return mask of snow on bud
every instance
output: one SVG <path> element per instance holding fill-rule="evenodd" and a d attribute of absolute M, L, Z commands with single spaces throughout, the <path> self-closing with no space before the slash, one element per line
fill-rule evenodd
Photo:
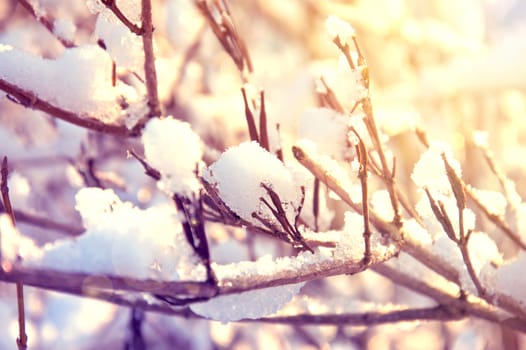
<path fill-rule="evenodd" d="M 147 162 L 161 173 L 161 178 L 159 185 L 161 189 L 171 192 L 185 195 L 189 195 L 198 191 L 200 187 L 200 183 L 195 173 L 204 165 L 201 159 L 203 154 L 201 138 L 192 130 L 191 125 L 171 117 L 161 119 L 156 118 L 149 121 L 145 128 L 142 138 Z"/>
<path fill-rule="evenodd" d="M 256 142 L 245 142 L 237 146 L 231 148 L 224 152 L 218 160 L 204 171 L 203 177 L 217 192 L 222 201 L 234 212 L 242 218 L 256 224 L 260 223 L 253 217 L 253 213 L 271 222 L 276 223 L 275 217 L 260 198 L 264 198 L 268 203 L 272 203 L 271 199 L 263 185 L 268 186 L 278 195 L 289 222 L 293 223 L 302 199 L 301 185 L 297 180 L 298 175 L 288 168 L 274 155 L 266 151 Z"/>
<path fill-rule="evenodd" d="M 352 43 L 352 39 L 355 35 L 355 31 L 353 27 L 347 22 L 334 15 L 330 15 L 325 22 L 326 29 L 332 39 L 339 38 L 340 42 L 343 46 Z"/>

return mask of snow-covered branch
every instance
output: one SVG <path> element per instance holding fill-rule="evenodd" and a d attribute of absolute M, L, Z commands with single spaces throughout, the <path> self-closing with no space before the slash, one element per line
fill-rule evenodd
<path fill-rule="evenodd" d="M 0 296 L 12 295 L 11 299 L 0 298 L 0 348 L 12 347 L 17 332 L 19 348 L 76 348 L 88 338 L 97 342 L 86 347 L 119 348 L 171 347 L 198 348 L 270 347 L 367 348 L 383 344 L 391 348 L 418 348 L 419 333 L 435 336 L 436 348 L 499 348 L 519 343 L 526 332 L 526 280 L 522 271 L 526 263 L 525 170 L 521 160 L 526 95 L 515 87 L 523 74 L 521 54 L 525 35 L 517 28 L 510 41 L 492 32 L 493 5 L 464 1 L 446 14 L 429 5 L 386 1 L 333 4 L 325 1 L 129 0 L 87 0 L 81 5 L 74 2 L 19 0 L 20 7 L 0 8 L 0 155 L 10 158 L 11 172 L 3 164 L 0 210 Z M 425 19 L 413 15 L 425 11 Z"/>
<path fill-rule="evenodd" d="M 96 118 L 80 115 L 57 106 L 39 97 L 33 92 L 25 90 L 3 79 L 0 79 L 0 89 L 4 91 L 15 102 L 20 104 L 25 107 L 41 111 L 47 113 L 52 116 L 81 127 L 99 132 L 123 136 L 138 136 L 140 131 L 135 129 L 130 130 L 124 125 L 108 124 Z"/>

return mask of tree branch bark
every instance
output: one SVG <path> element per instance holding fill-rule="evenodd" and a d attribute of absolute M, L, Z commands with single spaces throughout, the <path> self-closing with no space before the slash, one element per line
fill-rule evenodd
<path fill-rule="evenodd" d="M 58 107 L 47 101 L 40 98 L 30 91 L 27 91 L 0 78 L 0 90 L 4 91 L 19 103 L 29 108 L 42 111 L 51 115 L 51 116 L 81 127 L 103 133 L 129 137 L 140 136 L 140 128 L 128 129 L 125 125 L 107 124 L 95 118 L 81 116 L 73 112 Z"/>

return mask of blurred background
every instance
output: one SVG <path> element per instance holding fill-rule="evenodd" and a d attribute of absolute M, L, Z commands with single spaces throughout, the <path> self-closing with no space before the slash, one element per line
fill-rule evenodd
<path fill-rule="evenodd" d="M 267 112 L 272 123 L 279 123 L 281 141 L 286 157 L 291 157 L 288 146 L 295 138 L 299 116 L 308 108 L 316 106 L 315 82 L 321 76 L 344 96 L 350 80 L 338 71 L 339 52 L 324 28 L 327 16 L 336 15 L 353 25 L 369 67 L 372 99 L 377 121 L 397 157 L 400 186 L 409 188 L 411 170 L 423 150 L 414 132 L 416 126 L 426 132 L 429 138 L 449 142 L 462 165 L 464 181 L 480 188 L 499 190 L 499 184 L 475 145 L 474 134 L 485 139 L 505 174 L 513 181 L 521 198 L 526 194 L 524 157 L 526 144 L 526 2 L 519 0 L 364 0 L 360 1 L 310 0 L 230 0 L 228 4 L 240 35 L 246 42 L 254 68 L 247 81 L 266 92 Z M 506 349 L 526 348 L 526 339 L 498 326 L 476 320 L 398 324 L 370 327 L 243 324 L 179 318 L 150 313 L 133 316 L 128 309 L 93 300 L 26 288 L 29 349 L 90 349 L 123 348 L 130 337 L 133 321 L 142 323 L 142 337 L 148 349 Z M 74 208 L 74 195 L 78 188 L 89 184 L 91 170 L 106 187 L 114 188 L 123 199 L 143 208 L 161 200 L 152 182 L 144 176 L 139 164 L 125 157 L 126 149 L 137 146 L 135 140 L 116 140 L 91 133 L 15 103 L 0 94 L 0 155 L 8 155 L 15 171 L 10 176 L 11 193 L 15 207 L 66 223 L 69 230 L 49 230 L 20 222 L 20 230 L 40 244 L 79 232 L 80 220 Z M 191 0 L 153 0 L 159 92 L 166 113 L 188 121 L 217 153 L 248 138 L 239 88 L 245 82 Z M 32 0 L 40 15 L 63 21 L 55 33 L 80 45 L 104 40 L 116 63 L 118 76 L 131 84 L 138 84 L 134 74 L 141 76 L 142 50 L 139 38 L 129 33 L 118 34 L 119 24 L 96 12 L 97 0 Z M 310 296 L 330 304 L 335 301 L 354 302 L 425 304 L 429 301 L 368 270 L 356 276 L 341 276 L 307 283 L 296 303 L 310 304 Z M 0 1 L 0 45 L 10 45 L 49 59 L 60 56 L 65 47 L 15 0 Z M 0 349 L 14 348 L 17 331 L 16 297 L 13 284 L 0 284 Z M 226 263 L 247 255 L 232 241 L 226 246 L 224 234 L 212 234 L 214 260 Z M 132 19 L 138 12 L 140 1 L 122 0 L 117 2 Z M 513 255 L 513 249 L 494 235 L 505 255 Z M 257 238 L 261 255 L 272 244 L 263 238 Z M 519 220 L 513 222 L 520 233 L 526 223 Z M 479 223 L 490 233 L 496 228 Z M 520 218 L 523 207 L 513 214 Z"/>

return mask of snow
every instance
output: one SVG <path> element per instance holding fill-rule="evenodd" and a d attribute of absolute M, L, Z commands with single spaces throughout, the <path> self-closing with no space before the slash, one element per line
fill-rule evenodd
<path fill-rule="evenodd" d="M 58 37 L 65 40 L 72 42 L 74 41 L 76 31 L 76 27 L 74 23 L 70 20 L 61 18 L 54 20 L 53 27 L 53 33 Z"/>
<path fill-rule="evenodd" d="M 217 189 L 219 196 L 230 209 L 244 219 L 260 226 L 260 222 L 251 215 L 255 213 L 271 222 L 278 224 L 269 208 L 262 202 L 262 197 L 272 206 L 272 200 L 262 185 L 268 186 L 278 195 L 289 222 L 294 223 L 296 214 L 302 200 L 301 188 L 304 184 L 304 180 L 296 177 L 300 175 L 286 167 L 275 155 L 268 152 L 260 146 L 256 141 L 240 143 L 240 145 L 230 148 L 222 154 L 220 158 L 203 172 L 203 178 L 210 184 Z"/>
<path fill-rule="evenodd" d="M 327 155 L 320 154 L 315 143 L 307 139 L 299 139 L 295 144 L 299 147 L 311 158 L 324 169 L 325 173 L 330 174 L 349 195 L 354 203 L 361 203 L 362 195 L 361 186 L 358 181 L 358 177 L 359 163 L 355 160 L 348 162 L 339 161 Z M 330 197 L 337 200 L 341 200 L 341 198 L 331 192 L 330 193 Z"/>
<path fill-rule="evenodd" d="M 10 198 L 13 206 L 20 207 L 26 207 L 28 203 L 29 198 L 31 191 L 31 187 L 28 179 L 23 175 L 18 172 L 11 172 L 8 177 L 9 191 Z"/>
<path fill-rule="evenodd" d="M 394 211 L 391 204 L 389 193 L 387 190 L 380 190 L 372 193 L 370 199 L 370 203 L 375 213 L 383 220 L 387 222 L 391 222 L 394 217 Z"/>
<path fill-rule="evenodd" d="M 96 22 L 95 35 L 104 42 L 107 51 L 115 62 L 118 68 L 124 68 L 140 72 L 142 73 L 142 67 L 144 59 L 144 55 L 141 37 L 133 33 L 121 22 L 114 16 L 105 16 L 99 15 Z"/>
<path fill-rule="evenodd" d="M 326 263 L 337 264 L 357 262 L 363 258 L 364 249 L 363 236 L 363 218 L 356 213 L 346 212 L 345 217 L 345 227 L 340 231 L 331 231 L 314 233 L 309 231 L 302 233 L 306 239 L 310 238 L 334 243 L 337 247 L 333 248 L 320 247 L 315 249 L 315 253 L 305 252 L 300 252 L 297 256 L 273 258 L 269 255 L 265 255 L 254 261 L 244 261 L 227 264 L 212 263 L 212 267 L 221 284 L 229 284 L 231 280 L 249 278 L 253 283 L 271 277 L 276 278 L 283 274 L 292 274 L 295 270 L 298 275 L 303 271 L 315 271 L 323 268 Z M 191 305 L 192 310 L 198 314 L 224 323 L 244 319 L 255 319 L 273 314 L 282 308 L 300 290 L 304 282 L 260 289 L 229 295 L 219 296 L 205 302 Z M 373 240 L 373 253 L 378 254 L 384 254 L 393 247 L 382 246 Z"/>
<path fill-rule="evenodd" d="M 27 256 L 38 254 L 39 250 L 32 240 L 22 235 L 12 224 L 11 218 L 6 214 L 0 214 L 0 232 L 1 256 L 2 258 L 11 262 L 15 262 L 19 257 L 23 258 Z"/>
<path fill-rule="evenodd" d="M 352 38 L 356 35 L 354 28 L 348 23 L 344 21 L 335 15 L 332 15 L 327 18 L 325 23 L 326 29 L 331 38 L 338 38 L 343 46 L 347 45 L 352 46 Z"/>
<path fill-rule="evenodd" d="M 120 109 L 116 101 L 117 97 L 123 94 L 127 95 L 131 92 L 122 84 L 112 87 L 112 61 L 108 54 L 97 45 L 86 45 L 64 50 L 63 54 L 55 59 L 42 58 L 14 48 L 10 46 L 0 44 L 0 59 L 3 63 L 0 67 L 0 78 L 26 91 L 30 91 L 40 98 L 69 111 L 97 118 L 103 121 L 110 122 L 117 120 L 120 115 Z"/>
<path fill-rule="evenodd" d="M 480 148 L 484 149 L 488 149 L 489 147 L 489 135 L 487 131 L 479 130 L 475 130 L 472 134 L 472 139 L 475 145 Z"/>
<path fill-rule="evenodd" d="M 129 20 L 133 22 L 137 22 L 140 20 L 141 12 L 141 7 L 140 2 L 133 0 L 119 0 L 117 4 L 119 9 Z M 99 14 L 106 17 L 114 17 L 115 15 L 109 10 L 106 7 L 101 0 L 86 0 L 86 5 L 90 12 L 94 14 Z"/>
<path fill-rule="evenodd" d="M 347 151 L 347 134 L 349 127 L 349 120 L 350 118 L 331 109 L 327 108 L 314 108 L 306 111 L 301 115 L 298 130 L 298 138 L 303 138 L 308 139 L 315 143 L 319 152 L 333 157 L 339 160 L 343 159 Z M 326 141 L 331 139 L 331 143 Z"/>
<path fill-rule="evenodd" d="M 503 217 L 506 213 L 507 201 L 503 194 L 499 192 L 495 191 L 487 190 L 483 190 L 471 187 L 471 189 L 475 196 L 485 207 L 491 214 Z"/>
<path fill-rule="evenodd" d="M 237 294 L 219 296 L 205 302 L 192 304 L 189 306 L 195 313 L 208 318 L 225 323 L 232 321 L 237 321 L 243 319 L 257 319 L 274 313 L 283 307 L 303 287 L 304 283 L 297 283 L 297 284 L 274 287 L 254 290 Z"/>
<path fill-rule="evenodd" d="M 444 154 L 448 162 L 460 178 L 462 174 L 459 162 L 452 157 L 452 152 L 448 144 L 437 142 L 432 142 L 429 147 L 421 156 L 419 160 L 415 165 L 412 173 L 411 178 L 416 185 L 422 189 L 427 188 L 433 196 L 436 194 L 451 194 L 452 190 L 451 185 L 447 176 L 444 162 L 441 155 Z"/>
<path fill-rule="evenodd" d="M 526 264 L 526 253 L 520 251 L 516 258 L 512 259 L 496 269 L 493 277 L 492 284 L 496 290 L 515 298 L 523 304 L 526 304 L 526 280 L 524 272 L 524 267 Z"/>
<path fill-rule="evenodd" d="M 183 195 L 188 196 L 199 191 L 200 183 L 197 177 L 203 165 L 201 159 L 203 155 L 202 142 L 200 138 L 192 129 L 190 124 L 178 120 L 170 116 L 165 118 L 160 119 L 156 118 L 149 121 L 145 128 L 142 138 L 146 159 L 150 165 L 161 173 L 161 180 L 159 183 L 160 188 L 166 191 Z"/>
<path fill-rule="evenodd" d="M 186 50 L 191 44 L 203 24 L 200 16 L 201 16 L 193 1 L 189 0 L 170 0 L 166 2 L 165 15 L 165 19 L 166 31 L 170 39 L 174 44 L 176 48 L 182 51 Z"/>
<path fill-rule="evenodd" d="M 305 182 L 305 199 L 301 215 L 301 219 L 307 227 L 315 228 L 314 203 L 314 176 L 304 167 L 300 164 L 295 162 L 290 164 L 290 166 L 300 173 L 304 174 Z M 329 229 L 336 213 L 328 205 L 328 192 L 323 184 L 320 183 L 318 195 L 318 215 L 317 219 L 318 229 L 321 231 L 325 231 Z"/>
<path fill-rule="evenodd" d="M 77 208 L 82 217 L 86 232 L 77 239 L 64 239 L 45 245 L 40 253 L 29 257 L 23 263 L 32 266 L 67 271 L 120 275 L 141 278 L 150 278 L 166 280 L 185 279 L 189 280 L 204 279 L 204 269 L 188 244 L 182 231 L 178 215 L 172 204 L 160 205 L 146 209 L 140 209 L 127 202 L 122 202 L 112 190 L 102 190 L 98 188 L 83 188 L 76 194 Z"/>
<path fill-rule="evenodd" d="M 483 232 L 473 232 L 468 243 L 468 249 L 471 261 L 475 271 L 479 277 L 485 266 L 498 265 L 502 264 L 503 260 L 503 257 L 495 241 L 487 234 Z"/>
<path fill-rule="evenodd" d="M 332 89 L 341 105 L 347 110 L 353 109 L 356 102 L 361 100 L 369 95 L 369 91 L 364 85 L 363 77 L 362 73 L 366 66 L 358 66 L 352 71 L 345 56 L 340 54 L 337 65 L 337 69 L 334 69 L 334 62 L 331 61 L 329 66 L 323 65 L 314 65 L 312 75 L 318 77 L 323 77 L 328 86 Z M 316 91 L 323 92 L 326 87 L 318 81 L 316 85 Z M 350 54 L 356 64 L 357 58 L 356 52 L 352 51 Z M 360 115 L 356 111 L 352 115 Z"/>
<path fill-rule="evenodd" d="M 358 58 L 353 41 L 354 34 L 368 60 L 376 125 L 391 138 L 381 135 L 389 165 L 396 158 L 398 185 L 422 219 L 422 225 L 404 210 L 403 231 L 446 266 L 458 270 L 463 290 L 476 294 L 458 247 L 444 232 L 430 208 L 424 187 L 441 203 L 458 232 L 458 207 L 444 168 L 443 150 L 459 175 L 477 187 L 472 189 L 492 214 L 501 216 L 523 239 L 526 234 L 526 205 L 519 194 L 525 193 L 523 152 L 525 103 L 524 27 L 524 7 L 519 0 L 457 2 L 450 0 L 428 2 L 378 0 L 346 2 L 315 2 L 322 15 L 337 13 L 343 18 L 311 16 L 308 2 L 261 1 L 259 9 L 250 9 L 240 2 L 232 2 L 230 11 L 254 61 L 255 74 L 241 76 L 191 0 L 154 1 L 154 39 L 159 97 L 167 112 L 175 116 L 150 121 L 142 137 L 122 139 L 91 132 L 16 103 L 0 91 L 0 148 L 14 166 L 9 181 L 14 208 L 38 213 L 58 221 L 84 223 L 87 232 L 75 239 L 66 239 L 22 223 L 15 230 L 6 215 L 0 215 L 0 233 L 5 266 L 21 257 L 23 266 L 167 280 L 204 279 L 205 271 L 181 234 L 181 217 L 166 194 L 196 195 L 202 189 L 199 176 L 204 176 L 232 210 L 251 220 L 253 211 L 273 218 L 259 197 L 270 198 L 260 183 L 264 181 L 281 197 L 289 222 L 295 218 L 301 199 L 300 186 L 305 185 L 305 201 L 299 222 L 299 232 L 314 251 L 287 257 L 291 248 L 269 237 L 219 223 L 205 224 L 214 270 L 222 287 L 246 290 L 252 281 L 267 286 L 281 277 L 292 285 L 226 296 L 193 307 L 200 315 L 223 322 L 287 312 L 289 299 L 298 300 L 297 292 L 308 296 L 294 312 L 384 311 L 383 303 L 394 302 L 428 306 L 419 297 L 368 269 L 355 277 L 335 276 L 302 286 L 296 282 L 335 272 L 326 267 L 358 266 L 363 256 L 363 217 L 353 212 L 322 184 L 317 233 L 313 231 L 313 176 L 291 157 L 291 145 L 300 145 L 322 169 L 321 174 L 335 179 L 357 204 L 361 203 L 361 187 L 357 177 L 356 136 L 348 130 L 353 126 L 364 141 L 372 160 L 379 159 L 363 122 L 362 108 L 342 115 L 325 108 L 317 108 L 315 81 L 322 76 L 347 112 L 369 93 L 363 82 L 364 65 L 352 70 L 331 39 L 349 46 L 352 59 Z M 141 37 L 131 33 L 99 0 L 30 0 L 39 15 L 53 20 L 53 34 L 22 8 L 10 17 L 13 1 L 1 2 L 2 31 L 0 55 L 0 77 L 79 115 L 133 127 L 147 114 Z M 141 329 L 149 347 L 212 348 L 301 348 L 360 347 L 349 328 L 304 326 L 298 328 L 254 323 L 240 325 L 170 317 L 148 312 Z M 26 287 L 29 348 L 119 348 L 130 329 L 128 309 L 61 296 Z M 491 296 L 493 292 L 507 294 L 525 304 L 524 254 L 478 211 L 465 210 L 465 229 L 474 229 L 468 247 L 475 271 Z M 373 348 L 415 348 L 419 346 L 471 348 L 504 346 L 494 329 L 498 324 L 467 319 L 461 322 L 423 322 L 409 332 L 396 325 L 367 328 L 368 345 Z M 271 150 L 283 147 L 284 165 L 254 143 L 240 144 L 247 136 L 240 86 L 256 86 L 254 108 L 257 116 L 259 87 L 265 90 Z M 1 284 L 0 297 L 0 348 L 13 348 L 17 334 L 16 296 L 10 284 Z M 82 189 L 77 196 L 78 216 L 73 210 L 74 192 L 85 185 L 75 166 L 86 157 L 94 157 L 97 173 L 105 172 L 118 178 L 118 190 Z M 401 251 L 397 267 L 426 284 L 453 292 L 460 289 Z M 373 175 L 368 179 L 370 208 L 380 219 L 391 221 L 393 213 L 383 180 Z M 416 165 L 410 182 L 411 168 L 423 149 L 413 134 L 416 124 L 430 137 L 449 137 L 463 169 L 445 147 L 433 143 Z M 123 156 L 128 146 L 140 151 L 143 145 L 146 161 L 162 173 L 157 185 L 146 176 L 139 162 Z M 115 0 L 127 18 L 140 26 L 140 0 Z M 493 153 L 500 172 L 510 179 L 498 179 L 481 157 L 480 150 Z M 394 247 L 381 245 L 381 236 L 375 231 L 372 238 L 373 258 Z M 74 39 L 79 48 L 66 49 L 54 38 Z M 382 299 L 369 309 L 352 308 L 360 301 Z M 20 233 L 30 234 L 39 244 L 60 239 L 39 249 Z M 112 63 L 117 68 L 118 86 L 112 87 Z M 500 316 L 498 300 L 487 298 Z M 318 247 L 315 242 L 330 242 L 337 247 Z M 154 296 L 145 293 L 143 302 L 153 302 Z M 498 15 L 499 32 L 491 26 Z M 136 295 L 125 295 L 127 301 L 136 301 Z M 503 15 L 491 10 L 505 7 Z M 275 124 L 280 123 L 278 140 Z M 203 36 L 195 41 L 201 27 Z M 186 51 L 195 42 L 195 51 Z"/>
<path fill-rule="evenodd" d="M 444 233 L 442 225 L 438 221 L 430 205 L 429 200 L 425 194 L 421 194 L 420 198 L 416 205 L 417 212 L 422 218 L 429 233 L 434 237 L 438 234 Z M 452 196 L 441 196 L 433 198 L 435 201 L 440 200 L 451 222 L 456 234 L 459 234 L 458 206 L 455 198 Z M 472 210 L 468 208 L 463 209 L 464 230 L 466 234 L 469 230 L 473 230 L 475 227 L 476 216 Z"/>

